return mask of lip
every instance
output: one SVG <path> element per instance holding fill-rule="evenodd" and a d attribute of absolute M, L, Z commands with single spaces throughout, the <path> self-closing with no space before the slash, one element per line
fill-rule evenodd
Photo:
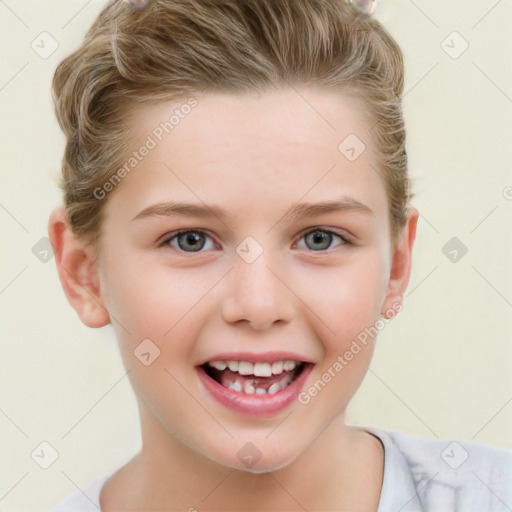
<path fill-rule="evenodd" d="M 299 376 L 288 386 L 284 389 L 273 395 L 262 395 L 241 393 L 225 387 L 207 375 L 203 367 L 199 365 L 197 368 L 200 379 L 207 392 L 218 402 L 229 409 L 238 413 L 255 417 L 272 417 L 285 409 L 294 402 L 300 393 L 314 365 L 308 364 Z M 244 359 L 242 358 L 237 360 L 252 361 L 268 361 L 268 359 Z M 293 356 L 286 356 L 286 359 L 293 359 Z M 227 359 L 223 356 L 218 359 Z M 237 358 L 241 355 L 237 353 Z"/>
<path fill-rule="evenodd" d="M 264 362 L 272 363 L 278 361 L 290 360 L 313 364 L 313 361 L 312 361 L 294 353 L 281 351 L 280 352 L 275 351 L 271 352 L 267 352 L 258 354 L 257 353 L 241 352 L 227 352 L 218 354 L 199 363 L 199 366 L 212 361 L 244 361 L 253 363 Z"/>

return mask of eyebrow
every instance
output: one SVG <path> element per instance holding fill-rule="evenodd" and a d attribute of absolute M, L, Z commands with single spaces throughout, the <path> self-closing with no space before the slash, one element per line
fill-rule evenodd
<path fill-rule="evenodd" d="M 342 196 L 342 197 L 332 200 L 325 201 L 317 203 L 298 203 L 285 212 L 281 220 L 292 222 L 298 220 L 304 217 L 314 217 L 332 213 L 343 212 L 350 212 L 355 211 L 373 215 L 374 213 L 372 209 L 366 205 L 355 199 L 350 197 Z"/>
<path fill-rule="evenodd" d="M 304 217 L 312 217 L 339 212 L 346 212 L 355 211 L 373 215 L 374 213 L 368 206 L 353 198 L 343 196 L 337 199 L 314 203 L 299 203 L 293 206 L 286 211 L 281 218 L 281 221 L 285 220 L 291 222 L 298 220 Z M 163 202 L 150 205 L 135 216 L 132 221 L 155 216 L 187 216 L 199 218 L 211 218 L 216 217 L 223 221 L 229 217 L 228 213 L 220 207 L 215 205 L 197 204 L 178 202 Z"/>
<path fill-rule="evenodd" d="M 201 218 L 209 218 L 216 217 L 220 219 L 226 219 L 228 215 L 222 208 L 213 205 L 197 204 L 178 202 L 162 202 L 151 205 L 143 210 L 132 219 L 132 221 L 153 216 L 187 216 Z"/>

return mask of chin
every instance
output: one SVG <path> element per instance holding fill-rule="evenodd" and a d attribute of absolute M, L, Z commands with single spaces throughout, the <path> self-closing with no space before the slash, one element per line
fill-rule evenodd
<path fill-rule="evenodd" d="M 210 456 L 209 458 L 216 463 L 221 465 L 241 472 L 255 474 L 255 475 L 273 472 L 277 471 L 286 467 L 293 463 L 298 456 L 297 452 L 289 455 L 281 454 L 281 456 L 267 457 L 255 453 L 254 455 L 259 458 L 254 462 L 249 459 L 244 462 L 244 458 L 248 457 L 244 453 L 250 453 L 251 449 L 246 452 L 239 450 L 240 458 L 238 456 L 227 458 L 224 456 L 227 454 L 216 454 L 219 456 Z"/>

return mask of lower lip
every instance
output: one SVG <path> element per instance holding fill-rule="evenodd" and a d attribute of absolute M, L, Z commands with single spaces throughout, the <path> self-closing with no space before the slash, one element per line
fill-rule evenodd
<path fill-rule="evenodd" d="M 299 376 L 289 385 L 284 389 L 273 395 L 268 395 L 247 394 L 230 389 L 223 386 L 213 379 L 208 376 L 202 367 L 198 367 L 198 372 L 203 385 L 213 398 L 226 407 L 236 412 L 253 416 L 263 416 L 270 417 L 275 415 L 283 410 L 296 400 L 307 378 L 314 365 L 307 365 Z"/>

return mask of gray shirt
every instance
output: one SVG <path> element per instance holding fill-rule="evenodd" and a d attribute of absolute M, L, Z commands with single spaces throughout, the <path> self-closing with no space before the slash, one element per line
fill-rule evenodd
<path fill-rule="evenodd" d="M 463 442 L 443 440 L 434 440 L 381 429 L 362 427 L 382 442 L 384 453 L 384 474 L 378 512 L 512 512 L 512 451 L 505 450 Z M 63 501 L 53 512 L 96 512 L 100 511 L 99 498 L 102 487 L 112 474 L 107 474 L 97 478 L 80 491 Z"/>

